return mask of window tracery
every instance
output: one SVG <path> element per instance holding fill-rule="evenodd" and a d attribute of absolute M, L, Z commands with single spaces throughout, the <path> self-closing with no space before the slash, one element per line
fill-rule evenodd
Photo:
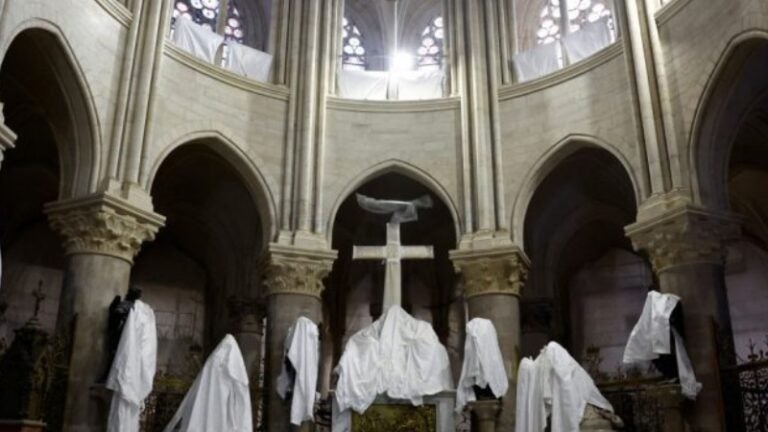
<path fill-rule="evenodd" d="M 344 16 L 342 23 L 343 26 L 342 31 L 342 67 L 348 69 L 365 70 L 367 66 L 366 52 L 363 37 L 357 26 Z"/>
<path fill-rule="evenodd" d="M 224 36 L 227 40 L 231 40 L 242 44 L 245 40 L 246 34 L 246 29 L 240 13 L 236 6 L 234 1 L 226 2 L 227 11 L 226 14 L 222 14 L 224 3 L 220 0 L 176 0 L 174 6 L 172 18 L 172 26 L 178 17 L 183 16 L 202 26 L 206 27 L 212 31 L 216 32 L 219 22 L 219 17 L 224 16 L 226 20 L 223 30 Z"/>
<path fill-rule="evenodd" d="M 565 0 L 564 8 L 560 5 L 561 0 L 547 0 L 547 3 L 541 11 L 539 27 L 536 33 L 536 38 L 537 44 L 545 44 L 553 42 L 560 39 L 562 34 L 562 28 L 567 25 L 569 32 L 576 32 L 584 25 L 588 23 L 597 21 L 604 17 L 608 17 L 608 25 L 612 32 L 616 31 L 614 29 L 611 10 L 603 0 Z M 567 11 L 567 16 L 563 17 L 562 11 Z"/>
<path fill-rule="evenodd" d="M 442 67 L 444 56 L 444 22 L 442 17 L 438 16 L 431 21 L 422 32 L 421 39 L 421 45 L 417 50 L 417 62 L 418 68 L 433 68 L 438 69 Z"/>

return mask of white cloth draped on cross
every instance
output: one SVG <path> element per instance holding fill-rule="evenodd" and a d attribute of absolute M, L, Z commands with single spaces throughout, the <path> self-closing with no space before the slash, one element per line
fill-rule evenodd
<path fill-rule="evenodd" d="M 401 261 L 407 259 L 429 259 L 434 257 L 434 251 L 432 246 L 402 246 L 400 239 L 400 223 L 410 222 L 418 220 L 418 209 L 432 207 L 432 201 L 428 194 L 412 201 L 378 200 L 357 194 L 358 204 L 365 210 L 378 214 L 393 214 L 387 226 L 386 246 L 353 246 L 353 260 L 367 259 L 384 260 L 386 267 L 383 306 L 383 310 L 387 310 L 394 305 L 401 306 Z"/>

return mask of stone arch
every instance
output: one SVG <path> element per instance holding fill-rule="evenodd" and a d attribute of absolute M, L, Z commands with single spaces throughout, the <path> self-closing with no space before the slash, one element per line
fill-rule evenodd
<path fill-rule="evenodd" d="M 571 134 L 562 139 L 541 155 L 525 175 L 526 181 L 515 197 L 513 205 L 511 226 L 512 230 L 512 240 L 517 243 L 520 247 L 524 247 L 524 221 L 531 199 L 541 183 L 564 159 L 583 149 L 596 149 L 604 151 L 612 155 L 623 168 L 632 185 L 632 192 L 636 203 L 646 195 L 646 191 L 636 177 L 629 161 L 618 148 L 599 138 L 589 135 Z"/>
<path fill-rule="evenodd" d="M 423 185 L 441 199 L 448 208 L 453 220 L 457 240 L 462 232 L 462 223 L 456 206 L 450 195 L 440 183 L 427 172 L 407 162 L 396 159 L 391 159 L 370 167 L 360 172 L 345 186 L 337 197 L 332 207 L 328 218 L 326 236 L 330 245 L 333 229 L 333 225 L 340 207 L 347 197 L 362 185 L 375 178 L 390 173 L 397 173 L 409 178 Z"/>
<path fill-rule="evenodd" d="M 276 237 L 277 229 L 277 212 L 274 198 L 266 180 L 258 167 L 234 141 L 219 131 L 211 130 L 205 130 L 188 133 L 174 140 L 171 145 L 167 146 L 154 162 L 141 181 L 142 185 L 146 191 L 150 189 L 160 168 L 170 155 L 183 146 L 191 144 L 202 144 L 226 160 L 229 164 L 238 174 L 246 186 L 258 209 L 261 220 L 263 237 L 261 242 L 263 248 Z"/>
<path fill-rule="evenodd" d="M 57 121 L 51 121 L 60 155 L 60 162 L 62 169 L 62 177 L 60 187 L 60 198 L 67 198 L 85 195 L 95 190 L 98 184 L 101 166 L 102 152 L 100 126 L 92 94 L 83 70 L 78 62 L 73 50 L 62 30 L 52 22 L 41 19 L 32 19 L 23 22 L 15 28 L 6 44 L 0 48 L 3 54 L 3 69 L 7 66 L 9 55 L 14 55 L 14 47 L 21 43 L 23 48 L 37 50 L 38 56 L 26 52 L 25 60 L 37 58 L 28 68 L 36 73 L 43 71 L 53 74 L 54 80 L 39 80 L 32 83 L 35 78 L 29 76 L 29 87 L 33 89 L 32 95 L 47 91 L 53 91 L 61 99 L 58 107 L 47 106 L 43 115 Z M 46 97 L 44 102 L 49 103 L 52 98 Z"/>
<path fill-rule="evenodd" d="M 736 133 L 745 116 L 759 99 L 768 95 L 768 61 L 758 55 L 752 55 L 758 50 L 768 50 L 768 32 L 761 30 L 752 30 L 738 34 L 731 39 L 716 61 L 716 65 L 709 77 L 697 105 L 691 128 L 688 159 L 691 169 L 690 179 L 693 189 L 694 201 L 706 207 L 724 210 L 728 209 L 727 171 Z M 758 88 L 752 87 L 757 82 Z"/>

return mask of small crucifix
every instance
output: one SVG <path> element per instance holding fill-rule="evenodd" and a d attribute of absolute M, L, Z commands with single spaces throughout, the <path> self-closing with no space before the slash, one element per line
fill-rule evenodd
<path fill-rule="evenodd" d="M 398 222 L 387 222 L 386 241 L 385 246 L 353 246 L 353 260 L 384 260 L 386 265 L 383 307 L 383 311 L 387 311 L 390 306 L 395 305 L 402 306 L 401 299 L 402 295 L 401 288 L 402 279 L 401 262 L 406 259 L 429 259 L 434 258 L 434 251 L 432 246 L 405 246 L 400 243 L 400 222 L 408 222 L 416 219 L 416 207 L 428 207 L 417 200 L 412 202 L 373 200 L 366 197 L 361 197 L 368 201 L 362 201 L 360 195 L 357 200 L 364 209 L 378 213 L 393 212 L 393 220 Z M 403 208 L 394 208 L 399 205 Z M 403 218 L 404 213 L 408 216 Z"/>

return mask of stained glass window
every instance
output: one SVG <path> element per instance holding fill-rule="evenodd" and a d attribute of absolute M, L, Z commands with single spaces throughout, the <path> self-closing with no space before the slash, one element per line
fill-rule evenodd
<path fill-rule="evenodd" d="M 222 4 L 220 0 L 176 0 L 173 12 L 172 26 L 177 17 L 183 16 L 213 31 L 217 30 L 218 19 L 221 15 Z M 226 18 L 226 23 L 224 27 L 224 35 L 226 39 L 235 41 L 243 44 L 246 36 L 246 29 L 243 21 L 234 1 L 230 0 L 228 4 Z"/>
<path fill-rule="evenodd" d="M 352 69 L 365 70 L 367 66 L 366 51 L 362 34 L 355 24 L 344 16 L 342 23 L 342 43 L 343 47 L 342 52 L 342 67 L 346 69 Z"/>
<path fill-rule="evenodd" d="M 544 44 L 553 42 L 561 37 L 561 30 L 563 26 L 568 25 L 570 32 L 577 32 L 585 23 L 594 22 L 604 17 L 608 17 L 608 25 L 612 32 L 615 32 L 611 10 L 607 7 L 605 2 L 600 0 L 564 0 L 567 12 L 567 17 L 562 17 L 560 0 L 547 0 L 547 5 L 541 10 L 539 27 L 536 33 L 536 39 L 538 44 Z"/>
<path fill-rule="evenodd" d="M 444 23 L 442 17 L 436 17 L 425 28 L 422 33 L 421 45 L 417 50 L 418 63 L 417 64 L 419 68 L 439 68 L 443 65 L 444 49 Z"/>

